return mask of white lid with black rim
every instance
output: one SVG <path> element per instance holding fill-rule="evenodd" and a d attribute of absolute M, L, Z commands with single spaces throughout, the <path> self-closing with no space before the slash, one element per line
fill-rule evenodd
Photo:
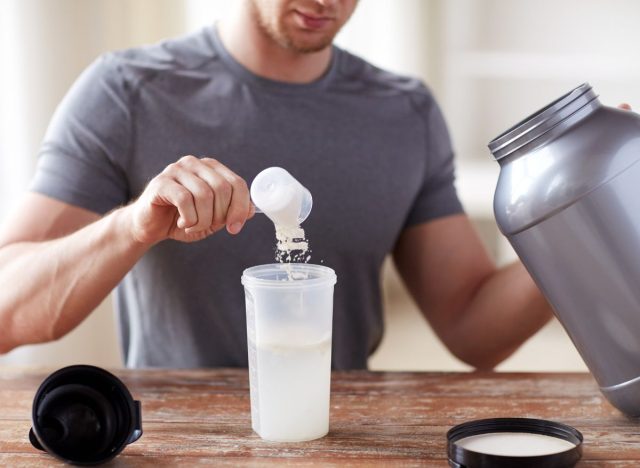
<path fill-rule="evenodd" d="M 505 467 L 534 468 L 560 468 L 573 467 L 581 457 L 583 437 L 579 431 L 568 425 L 546 420 L 526 418 L 494 418 L 467 422 L 456 426 L 447 432 L 449 465 L 455 468 L 500 468 Z"/>

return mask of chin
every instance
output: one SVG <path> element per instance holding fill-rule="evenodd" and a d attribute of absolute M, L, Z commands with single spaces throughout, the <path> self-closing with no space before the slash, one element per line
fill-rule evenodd
<path fill-rule="evenodd" d="M 303 53 L 309 53 L 318 52 L 325 49 L 332 44 L 332 38 L 322 41 L 310 41 L 290 42 L 289 47 L 294 50 Z"/>
<path fill-rule="evenodd" d="M 303 31 L 285 31 L 283 35 L 284 36 L 287 47 L 298 52 L 307 53 L 311 53 L 320 51 L 331 45 L 335 36 L 334 32 L 320 34 L 318 33 L 310 33 Z"/>

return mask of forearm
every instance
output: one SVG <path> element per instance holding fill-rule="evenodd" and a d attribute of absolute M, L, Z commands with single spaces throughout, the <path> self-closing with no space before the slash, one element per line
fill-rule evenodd
<path fill-rule="evenodd" d="M 497 270 L 485 280 L 475 292 L 454 327 L 456 354 L 462 359 L 478 368 L 492 368 L 512 354 L 523 342 L 534 334 L 547 323 L 552 316 L 552 311 L 548 303 L 535 284 L 524 267 L 519 261 Z"/>
<path fill-rule="evenodd" d="M 42 242 L 19 242 L 0 248 L 0 352 L 6 352 L 22 344 L 41 342 L 59 338 L 79 324 L 110 292 L 144 253 L 148 247 L 134 240 L 128 228 L 129 218 L 128 207 L 115 211 L 101 219 L 65 237 Z"/>

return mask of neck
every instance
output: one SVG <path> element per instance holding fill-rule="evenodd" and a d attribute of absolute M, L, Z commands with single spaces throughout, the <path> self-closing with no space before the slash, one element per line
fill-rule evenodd
<path fill-rule="evenodd" d="M 248 8 L 239 6 L 245 2 L 238 2 L 238 7 L 227 17 L 218 23 L 218 33 L 222 42 L 229 53 L 242 65 L 256 75 L 273 80 L 294 83 L 309 83 L 321 77 L 329 66 L 331 58 L 331 45 L 317 52 L 302 53 L 280 45 L 264 31 Z"/>

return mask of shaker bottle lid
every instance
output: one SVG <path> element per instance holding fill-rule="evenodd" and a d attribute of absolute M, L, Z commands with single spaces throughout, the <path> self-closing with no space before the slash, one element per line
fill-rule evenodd
<path fill-rule="evenodd" d="M 91 465 L 105 462 L 115 457 L 128 444 L 134 442 L 142 435 L 140 402 L 134 400 L 123 382 L 111 373 L 97 367 L 85 365 L 75 365 L 58 370 L 46 378 L 39 387 L 34 398 L 32 412 L 32 428 L 29 433 L 29 440 L 35 448 L 46 451 L 64 462 L 83 465 Z"/>
<path fill-rule="evenodd" d="M 549 131 L 583 107 L 596 100 L 597 96 L 588 83 L 584 83 L 526 118 L 507 130 L 491 141 L 488 146 L 495 159 L 498 160 L 516 151 Z"/>
<path fill-rule="evenodd" d="M 579 431 L 568 425 L 546 420 L 526 418 L 494 418 L 467 422 L 451 428 L 447 433 L 449 465 L 455 468 L 501 467 L 539 468 L 572 467 L 581 459 L 583 436 Z"/>

